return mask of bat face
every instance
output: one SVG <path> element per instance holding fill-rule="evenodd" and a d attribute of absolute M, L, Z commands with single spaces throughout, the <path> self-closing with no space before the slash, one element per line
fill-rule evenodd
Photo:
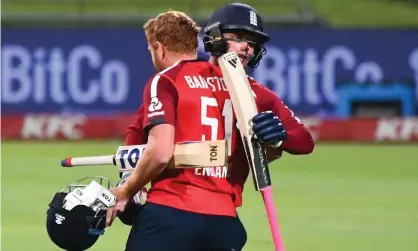
<path fill-rule="evenodd" d="M 284 248 L 280 231 L 273 199 L 270 176 L 267 161 L 266 152 L 263 146 L 252 137 L 251 128 L 251 120 L 258 112 L 251 87 L 244 69 L 238 56 L 234 51 L 223 55 L 218 60 L 220 66 L 224 77 L 224 81 L 226 85 L 231 98 L 232 103 L 238 123 L 248 162 L 251 168 L 255 187 L 257 191 L 261 191 L 263 198 L 276 251 L 284 251 Z"/>
<path fill-rule="evenodd" d="M 238 122 L 238 126 L 247 156 L 247 159 L 250 165 L 256 190 L 261 190 L 271 185 L 271 182 L 268 167 L 266 153 L 264 147 L 255 140 L 253 138 L 251 127 L 251 120 L 258 112 L 251 87 L 248 81 L 248 77 L 236 52 L 232 52 L 222 55 L 218 60 L 220 66 L 223 74 L 224 80 L 231 98 L 235 114 Z"/>

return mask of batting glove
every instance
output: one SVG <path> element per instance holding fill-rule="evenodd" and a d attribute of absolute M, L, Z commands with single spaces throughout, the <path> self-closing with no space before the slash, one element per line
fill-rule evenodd
<path fill-rule="evenodd" d="M 147 190 L 144 186 L 137 194 L 136 193 L 132 199 L 132 202 L 136 204 L 144 204 L 146 200 L 147 196 Z M 118 187 L 123 185 L 127 180 L 132 173 L 128 172 L 124 172 L 121 176 L 122 176 L 120 181 L 118 182 L 116 186 Z"/>
<path fill-rule="evenodd" d="M 274 113 L 270 111 L 265 111 L 267 112 L 262 112 L 253 117 L 252 122 L 253 122 L 252 129 L 254 133 L 254 138 L 273 147 L 279 147 L 282 143 L 283 140 L 287 137 L 287 133 L 280 120 Z"/>

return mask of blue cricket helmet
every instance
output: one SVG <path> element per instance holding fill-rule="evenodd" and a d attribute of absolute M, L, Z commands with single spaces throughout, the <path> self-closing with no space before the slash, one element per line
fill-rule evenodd
<path fill-rule="evenodd" d="M 266 52 L 266 51 L 263 45 L 271 38 L 264 32 L 264 25 L 263 20 L 257 11 L 252 7 L 246 4 L 238 3 L 232 3 L 226 5 L 219 9 L 210 17 L 204 32 L 203 42 L 204 42 L 205 51 L 210 53 L 215 56 L 219 56 L 225 54 L 228 48 L 227 41 L 223 38 L 222 33 L 230 31 L 247 31 L 252 33 L 257 37 L 256 46 L 253 59 L 249 62 L 248 66 L 255 68 L 258 64 L 262 57 Z"/>

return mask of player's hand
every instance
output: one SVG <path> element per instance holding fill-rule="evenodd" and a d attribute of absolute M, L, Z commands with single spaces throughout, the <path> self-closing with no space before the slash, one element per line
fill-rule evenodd
<path fill-rule="evenodd" d="M 111 226 L 113 222 L 113 221 L 117 216 L 119 212 L 123 212 L 131 199 L 125 192 L 123 188 L 124 187 L 119 186 L 111 189 L 109 191 L 116 197 L 116 201 L 115 205 L 107 210 L 106 221 L 106 226 Z"/>
<path fill-rule="evenodd" d="M 143 204 L 147 197 L 147 193 L 148 193 L 147 189 L 144 186 L 139 192 L 135 194 L 130 202 L 137 204 Z M 121 179 L 116 185 L 116 187 L 119 187 L 123 185 L 128 179 L 131 176 L 132 172 L 121 172 Z"/>
<path fill-rule="evenodd" d="M 252 121 L 253 123 L 252 129 L 254 133 L 254 138 L 273 147 L 279 147 L 284 139 L 287 137 L 287 133 L 280 120 L 274 113 L 270 111 L 265 111 L 267 112 L 262 112 L 253 117 Z"/>

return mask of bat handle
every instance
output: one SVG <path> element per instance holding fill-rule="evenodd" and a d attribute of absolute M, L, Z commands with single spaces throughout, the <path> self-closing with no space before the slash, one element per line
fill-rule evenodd
<path fill-rule="evenodd" d="M 104 156 L 100 156 L 80 157 L 69 157 L 61 161 L 61 166 L 64 167 L 84 166 L 101 165 L 116 165 L 114 155 L 106 155 Z"/>
<path fill-rule="evenodd" d="M 73 165 L 71 163 L 71 157 L 68 157 L 68 158 L 61 160 L 61 166 L 64 167 L 73 167 Z"/>
<path fill-rule="evenodd" d="M 274 201 L 273 196 L 272 190 L 271 186 L 269 186 L 262 190 L 261 191 L 264 202 L 269 223 L 273 239 L 275 248 L 275 251 L 285 251 L 285 250 L 279 224 Z"/>

